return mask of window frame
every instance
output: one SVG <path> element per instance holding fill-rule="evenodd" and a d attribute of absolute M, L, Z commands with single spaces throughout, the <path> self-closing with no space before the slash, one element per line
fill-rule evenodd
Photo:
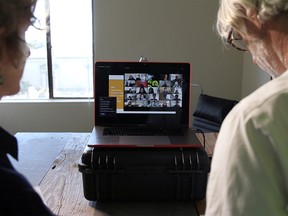
<path fill-rule="evenodd" d="M 77 99 L 89 99 L 94 98 L 94 65 L 92 65 L 92 98 L 91 96 L 79 97 L 55 97 L 54 94 L 54 87 L 53 82 L 54 84 L 53 73 L 53 66 L 52 53 L 52 49 L 50 25 L 50 0 L 45 0 L 45 8 L 47 16 L 46 17 L 46 41 L 47 61 L 47 73 L 48 81 L 47 79 L 49 91 L 48 92 L 48 99 L 66 99 L 70 100 Z M 94 40 L 93 42 L 94 34 L 94 7 L 95 5 L 94 0 L 90 0 L 91 6 L 91 15 L 92 23 L 91 21 L 92 27 L 91 25 L 92 31 L 92 45 L 91 43 L 92 49 L 92 53 L 91 64 L 93 64 L 94 56 Z"/>

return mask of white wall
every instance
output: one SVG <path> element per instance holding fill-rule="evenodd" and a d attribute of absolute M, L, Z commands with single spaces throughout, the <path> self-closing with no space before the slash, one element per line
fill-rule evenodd
<path fill-rule="evenodd" d="M 84 101 L 74 101 L 64 102 L 62 101 L 52 102 L 48 100 L 47 101 L 37 102 L 22 102 L 18 103 L 12 102 L 0 102 L 0 118 L 1 126 L 13 134 L 17 132 L 46 132 L 91 132 L 94 124 L 94 102 L 86 100 Z"/>
<path fill-rule="evenodd" d="M 190 62 L 192 66 L 192 82 L 200 84 L 204 88 L 204 93 L 225 98 L 238 100 L 249 91 L 254 88 L 253 80 L 258 84 L 257 80 L 246 78 L 251 74 L 246 71 L 256 70 L 249 66 L 242 53 L 231 49 L 225 49 L 213 29 L 219 1 L 213 0 L 95 0 L 94 41 L 95 60 L 119 60 L 138 61 L 142 54 L 150 61 L 173 61 Z M 89 102 L 76 103 L 50 102 L 40 103 L 0 103 L 0 120 L 2 125 L 12 132 L 23 131 L 88 131 L 92 129 L 94 120 L 93 103 Z M 200 89 L 193 88 L 193 97 L 191 107 L 191 115 L 196 104 Z M 245 91 L 242 90 L 242 80 L 243 62 L 244 64 L 245 80 L 250 80 L 249 84 L 244 85 Z"/>

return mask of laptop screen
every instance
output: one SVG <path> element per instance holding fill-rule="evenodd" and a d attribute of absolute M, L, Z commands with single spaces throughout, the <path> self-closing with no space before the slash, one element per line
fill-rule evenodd
<path fill-rule="evenodd" d="M 101 126 L 102 125 L 118 126 L 135 125 L 139 126 L 143 125 L 154 126 L 189 126 L 189 92 L 191 71 L 189 63 L 130 62 L 105 62 L 99 61 L 95 63 L 94 89 L 95 91 L 95 125 Z"/>

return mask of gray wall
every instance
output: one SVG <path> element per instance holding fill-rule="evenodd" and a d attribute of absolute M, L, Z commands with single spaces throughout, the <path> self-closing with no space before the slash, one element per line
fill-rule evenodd
<path fill-rule="evenodd" d="M 214 31 L 215 18 L 217 11 L 218 1 L 212 0 L 147 0 L 143 1 L 135 0 L 98 0 L 95 4 L 95 18 L 96 44 L 95 55 L 97 60 L 124 60 L 137 61 L 142 54 L 150 61 L 184 61 L 192 63 L 192 82 L 201 85 L 205 93 L 216 96 L 239 100 L 241 98 L 242 70 L 243 54 L 236 51 L 225 49 Z M 192 88 L 192 95 L 191 114 L 192 114 L 196 104 L 200 92 L 198 88 Z"/>
<path fill-rule="evenodd" d="M 143 1 L 137 0 L 98 0 L 96 3 L 95 23 L 96 23 L 96 60 L 138 60 L 141 54 L 146 56 L 149 61 L 186 61 L 192 63 L 192 82 L 203 85 L 205 93 L 231 98 L 239 99 L 241 95 L 242 65 L 242 54 L 233 50 L 226 50 L 213 30 L 217 9 L 218 1 L 212 0 L 147 0 Z"/>
<path fill-rule="evenodd" d="M 270 78 L 269 74 L 261 70 L 257 65 L 253 63 L 250 53 L 245 53 L 244 56 L 243 61 L 243 65 L 242 86 L 242 92 L 241 94 L 242 98 L 248 95 L 256 89 L 265 83 L 270 80 Z"/>
<path fill-rule="evenodd" d="M 192 82 L 202 85 L 204 93 L 220 97 L 239 100 L 262 83 L 264 79 L 257 77 L 249 78 L 251 69 L 256 70 L 250 64 L 248 57 L 244 57 L 241 52 L 224 48 L 213 29 L 219 1 L 213 0 L 94 0 L 94 14 L 95 60 L 119 60 L 138 61 L 141 55 L 147 57 L 149 61 L 173 61 L 190 62 L 192 66 Z M 92 131 L 94 120 L 93 102 L 63 102 L 45 101 L 47 102 L 27 103 L 23 102 L 17 103 L 0 102 L 0 124 L 13 133 L 20 131 Z M 192 94 L 191 115 L 194 109 L 200 90 L 199 88 L 192 88 Z M 243 91 L 242 78 L 250 81 Z"/>

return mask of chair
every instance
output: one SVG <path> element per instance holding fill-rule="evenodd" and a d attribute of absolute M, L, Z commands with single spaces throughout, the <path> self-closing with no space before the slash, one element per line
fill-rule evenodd
<path fill-rule="evenodd" d="M 192 124 L 192 128 L 200 130 L 203 132 L 219 132 L 221 125 L 223 121 L 227 115 L 231 110 L 238 102 L 239 101 L 221 98 L 207 95 L 208 94 L 200 94 L 199 97 L 197 105 L 194 114 L 193 112 L 194 119 Z"/>

